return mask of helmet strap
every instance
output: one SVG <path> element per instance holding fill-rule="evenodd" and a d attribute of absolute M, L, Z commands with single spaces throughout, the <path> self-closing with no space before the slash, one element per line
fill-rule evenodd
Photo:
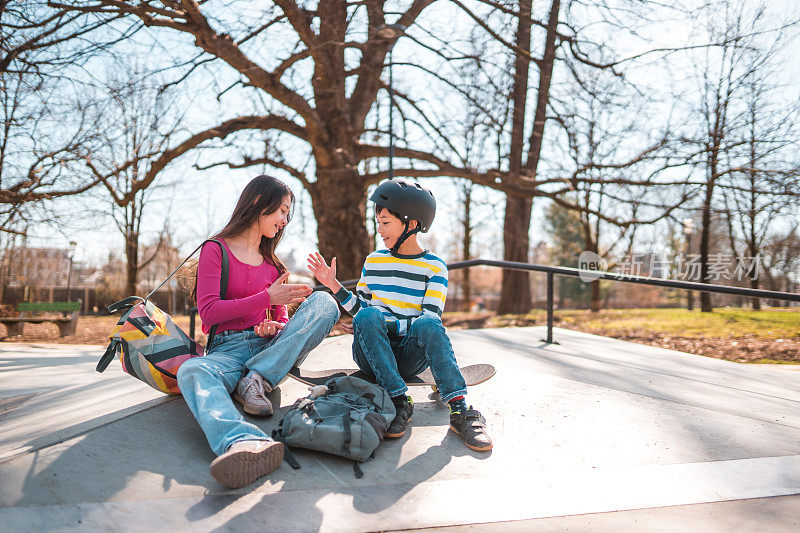
<path fill-rule="evenodd" d="M 406 221 L 405 224 L 404 230 L 390 250 L 391 253 L 395 255 L 399 253 L 399 249 L 406 240 L 411 236 L 419 232 L 420 228 L 419 222 L 414 230 L 409 230 L 410 221 Z"/>

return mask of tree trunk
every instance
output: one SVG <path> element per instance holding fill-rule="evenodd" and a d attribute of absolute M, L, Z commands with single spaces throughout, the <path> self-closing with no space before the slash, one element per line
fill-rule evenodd
<path fill-rule="evenodd" d="M 530 59 L 528 55 L 518 52 L 515 57 L 512 99 L 513 103 L 511 141 L 509 156 L 509 169 L 513 179 L 518 179 L 522 171 L 522 160 Z M 528 262 L 528 237 L 530 218 L 531 200 L 507 194 L 504 227 L 504 261 Z M 502 271 L 502 286 L 498 310 L 500 314 L 515 313 L 528 313 L 531 305 L 530 299 L 529 276 L 526 272 L 507 270 Z M 532 4 L 531 0 L 520 0 L 519 5 L 520 11 L 516 36 L 516 45 L 521 51 L 529 52 L 531 48 L 531 16 Z"/>
<path fill-rule="evenodd" d="M 712 181 L 707 184 L 702 213 L 700 248 L 700 281 L 703 283 L 708 283 L 710 241 L 711 225 L 711 205 L 714 188 L 714 183 Z M 701 312 L 712 312 L 711 294 L 707 292 L 701 292 L 700 296 L 701 308 Z"/>
<path fill-rule="evenodd" d="M 600 288 L 600 280 L 595 280 L 590 283 L 590 310 L 592 313 L 596 313 L 600 311 L 601 307 Z"/>
<path fill-rule="evenodd" d="M 751 298 L 752 306 L 753 311 L 760 311 L 761 309 L 760 298 L 756 297 Z M 750 284 L 752 289 L 759 289 L 759 283 L 757 278 L 751 278 Z"/>
<path fill-rule="evenodd" d="M 694 310 L 694 297 L 695 291 L 691 290 L 687 290 L 687 310 L 692 311 Z M 687 234 L 686 253 L 686 260 L 688 261 L 691 254 L 692 246 L 692 241 L 691 234 Z M 688 281 L 696 281 L 690 278 Z"/>
<path fill-rule="evenodd" d="M 371 251 L 366 224 L 366 187 L 354 167 L 344 165 L 338 168 L 318 168 L 318 173 L 328 173 L 328 179 L 315 181 L 310 190 L 312 205 L 318 228 L 318 249 L 329 263 L 333 257 L 337 257 L 337 278 L 341 281 L 359 278 L 365 258 Z"/>
<path fill-rule="evenodd" d="M 509 196 L 506 201 L 506 207 L 504 227 L 504 261 L 529 262 L 529 232 L 531 216 L 532 200 L 526 197 L 515 197 Z M 501 298 L 498 310 L 499 314 L 518 313 L 527 313 L 531 307 L 529 272 L 520 271 L 504 270 L 502 281 Z"/>
<path fill-rule="evenodd" d="M 598 257 L 599 246 L 598 242 L 599 238 L 599 228 L 593 236 L 591 223 L 587 214 L 583 218 L 584 240 L 585 250 L 592 252 Z M 590 312 L 597 313 L 601 309 L 600 288 L 600 284 L 599 280 L 590 282 L 589 301 Z M 586 205 L 589 205 L 588 199 Z"/>
<path fill-rule="evenodd" d="M 465 189 L 463 230 L 462 251 L 463 261 L 471 259 L 471 184 L 468 184 Z M 463 289 L 462 293 L 464 302 L 464 310 L 468 312 L 471 310 L 471 300 L 472 298 L 471 291 L 470 268 L 465 268 L 462 272 L 462 277 Z"/>
<path fill-rule="evenodd" d="M 754 261 L 757 256 L 758 250 L 755 243 L 756 243 L 755 237 L 753 236 L 750 241 L 749 245 L 750 258 L 743 258 L 743 260 L 749 260 Z M 751 301 L 752 303 L 752 309 L 755 311 L 760 311 L 761 307 L 760 298 L 754 296 Z M 753 276 L 755 277 L 751 277 L 750 284 L 751 288 L 755 289 L 759 289 L 759 281 L 757 276 Z M 751 228 L 755 227 L 751 224 Z"/>
<path fill-rule="evenodd" d="M 356 123 L 346 96 L 345 48 L 342 44 L 348 28 L 347 9 L 348 5 L 345 0 L 325 0 L 318 3 L 320 53 L 326 61 L 315 61 L 312 82 L 316 111 L 320 119 L 321 130 L 309 136 L 317 168 L 317 179 L 309 189 L 318 229 L 317 233 L 319 251 L 328 261 L 337 257 L 337 278 L 341 281 L 359 278 L 365 258 L 372 250 L 366 224 L 366 196 L 367 184 L 357 170 L 359 161 L 355 146 L 363 128 L 363 117 Z"/>
<path fill-rule="evenodd" d="M 560 0 L 552 0 L 547 27 L 543 57 L 539 64 L 539 84 L 537 92 L 537 101 L 525 169 L 528 176 L 535 176 L 540 158 L 552 75 L 555 58 L 555 46 L 560 6 Z M 528 235 L 531 220 L 532 198 L 519 198 L 507 196 L 504 230 L 504 259 L 508 261 L 528 261 L 529 240 Z M 509 167 L 512 179 L 520 175 L 522 143 L 524 136 L 524 120 L 528 86 L 528 75 L 529 57 L 517 53 L 515 68 L 513 96 L 514 103 Z M 527 273 L 504 270 L 498 313 L 525 313 L 530 310 L 531 302 L 529 277 Z M 531 28 L 531 1 L 521 0 L 516 47 L 530 52 Z"/>
<path fill-rule="evenodd" d="M 128 233 L 125 244 L 126 264 L 126 295 L 137 295 L 138 272 L 139 268 L 138 251 L 138 234 L 132 233 Z"/>

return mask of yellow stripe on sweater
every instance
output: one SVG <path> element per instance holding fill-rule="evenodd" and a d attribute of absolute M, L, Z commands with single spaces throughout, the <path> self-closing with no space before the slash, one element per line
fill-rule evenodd
<path fill-rule="evenodd" d="M 445 295 L 441 292 L 439 291 L 429 290 L 425 292 L 425 298 L 437 298 L 443 302 L 444 304 L 445 300 Z"/>
<path fill-rule="evenodd" d="M 371 263 L 388 264 L 402 264 L 421 267 L 430 269 L 435 273 L 439 273 L 442 269 L 433 264 L 418 260 L 392 257 L 368 257 L 366 261 L 367 264 Z"/>
<path fill-rule="evenodd" d="M 402 301 L 385 298 L 373 294 L 373 298 L 384 303 L 389 306 L 393 306 L 398 308 L 409 309 L 413 309 L 419 311 L 421 311 L 422 308 L 420 304 L 411 303 Z"/>

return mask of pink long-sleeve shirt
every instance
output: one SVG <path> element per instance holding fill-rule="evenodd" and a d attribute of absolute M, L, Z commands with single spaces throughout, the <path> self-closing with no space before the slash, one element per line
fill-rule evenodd
<path fill-rule="evenodd" d="M 198 311 L 202 321 L 202 331 L 207 334 L 213 324 L 218 324 L 217 333 L 229 330 L 243 330 L 254 326 L 266 318 L 269 308 L 271 320 L 284 323 L 289 322 L 286 305 L 270 305 L 270 298 L 267 290 L 280 275 L 277 267 L 266 260 L 257 266 L 245 264 L 236 258 L 224 240 L 220 239 L 226 249 L 229 260 L 229 277 L 225 299 L 219 299 L 222 258 L 219 246 L 212 242 L 206 243 L 201 250 L 197 269 L 197 297 Z"/>

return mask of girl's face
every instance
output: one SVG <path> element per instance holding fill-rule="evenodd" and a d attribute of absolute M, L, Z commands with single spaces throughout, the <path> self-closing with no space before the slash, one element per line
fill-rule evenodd
<path fill-rule="evenodd" d="M 377 224 L 377 230 L 383 241 L 388 250 L 393 246 L 404 230 L 405 226 L 404 222 L 390 213 L 387 209 L 383 208 L 376 216 Z M 416 225 L 416 221 L 412 221 L 408 229 L 413 229 Z"/>
<path fill-rule="evenodd" d="M 262 236 L 269 238 L 274 238 L 279 231 L 288 224 L 291 210 L 291 197 L 287 195 L 283 200 L 279 208 L 274 213 L 262 213 L 259 218 L 258 223 L 259 230 Z"/>

